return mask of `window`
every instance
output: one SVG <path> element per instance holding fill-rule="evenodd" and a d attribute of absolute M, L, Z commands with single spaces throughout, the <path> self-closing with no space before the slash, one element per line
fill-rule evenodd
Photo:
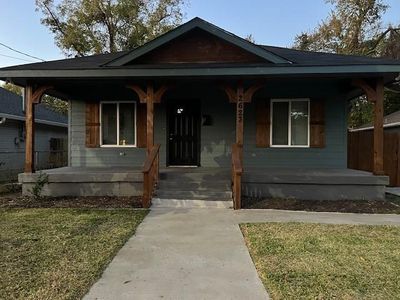
<path fill-rule="evenodd" d="M 293 100 L 272 100 L 271 105 L 271 125 L 271 145 L 278 147 L 309 147 L 309 99 L 295 99 Z"/>
<path fill-rule="evenodd" d="M 104 146 L 131 147 L 136 146 L 136 102 L 102 102 L 101 105 L 101 145 Z"/>

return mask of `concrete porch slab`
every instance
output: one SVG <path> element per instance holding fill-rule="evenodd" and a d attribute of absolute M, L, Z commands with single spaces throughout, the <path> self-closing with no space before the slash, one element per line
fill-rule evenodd
<path fill-rule="evenodd" d="M 386 193 L 396 196 L 399 196 L 400 198 L 400 187 L 387 187 L 386 189 Z"/>

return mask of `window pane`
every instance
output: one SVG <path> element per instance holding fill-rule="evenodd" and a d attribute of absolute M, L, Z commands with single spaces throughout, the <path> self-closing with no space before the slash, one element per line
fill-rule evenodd
<path fill-rule="evenodd" d="M 291 145 L 308 145 L 308 101 L 292 101 L 291 106 Z"/>
<path fill-rule="evenodd" d="M 102 104 L 102 144 L 105 145 L 116 145 L 117 143 L 117 105 L 115 104 Z"/>
<path fill-rule="evenodd" d="M 273 113 L 272 136 L 272 145 L 288 145 L 288 118 L 289 102 L 273 102 Z"/>
<path fill-rule="evenodd" d="M 135 143 L 135 114 L 134 107 L 135 109 L 134 103 L 120 103 L 119 115 L 120 129 L 120 135 L 119 144 L 122 145 L 134 145 Z"/>

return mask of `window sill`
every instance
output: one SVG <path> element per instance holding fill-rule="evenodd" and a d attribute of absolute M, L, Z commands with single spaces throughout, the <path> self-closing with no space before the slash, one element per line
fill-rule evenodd
<path fill-rule="evenodd" d="M 137 148 L 137 146 L 135 145 L 100 145 L 101 148 Z"/>
<path fill-rule="evenodd" d="M 272 145 L 269 147 L 274 148 L 286 148 L 288 149 L 295 148 L 293 149 L 298 148 L 312 148 L 308 145 L 302 146 L 297 146 L 281 145 Z"/>

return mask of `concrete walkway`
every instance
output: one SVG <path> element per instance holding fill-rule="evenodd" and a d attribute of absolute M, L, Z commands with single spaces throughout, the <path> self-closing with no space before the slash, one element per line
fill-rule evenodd
<path fill-rule="evenodd" d="M 234 219 L 234 214 L 232 210 L 223 208 L 189 209 L 158 208 L 153 209 L 138 228 L 136 235 L 131 238 L 120 251 L 108 267 L 101 278 L 91 289 L 85 299 L 255 299 L 267 299 L 268 296 L 258 276 L 243 239 L 241 232 Z"/>
<path fill-rule="evenodd" d="M 272 210 L 248 210 L 234 211 L 230 209 L 214 208 L 201 209 L 185 208 L 157 208 L 152 210 L 139 227 L 136 234 L 124 246 L 110 264 L 100 279 L 90 290 L 84 299 L 267 299 L 268 295 L 259 279 L 244 242 L 238 224 L 248 222 L 311 222 L 341 224 L 377 224 L 400 225 L 400 215 L 376 215 L 296 212 Z"/>

